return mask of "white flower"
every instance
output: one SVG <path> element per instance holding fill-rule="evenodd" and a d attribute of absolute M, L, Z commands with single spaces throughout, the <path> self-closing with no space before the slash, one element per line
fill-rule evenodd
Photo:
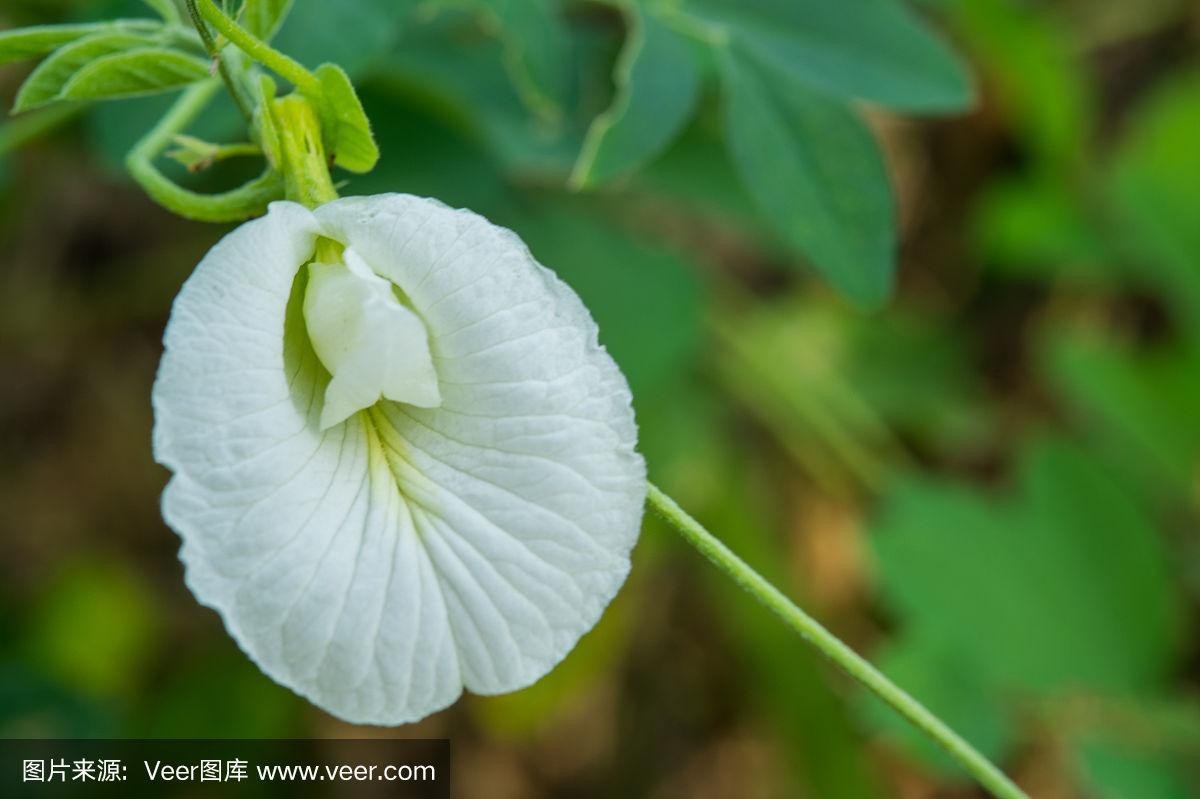
<path fill-rule="evenodd" d="M 275 203 L 267 216 L 229 233 L 203 260 L 175 300 L 154 393 L 156 458 L 174 472 L 163 498 L 163 516 L 180 537 L 188 584 L 199 600 L 220 612 L 232 636 L 267 674 L 345 720 L 399 725 L 447 706 L 465 689 L 488 695 L 528 686 L 552 668 L 595 623 L 624 580 L 643 511 L 645 476 L 626 381 L 596 339 L 596 326 L 573 291 L 535 262 L 517 236 L 469 212 L 402 194 L 337 200 L 312 211 L 292 203 Z M 310 263 L 319 236 L 345 246 L 340 263 Z"/>

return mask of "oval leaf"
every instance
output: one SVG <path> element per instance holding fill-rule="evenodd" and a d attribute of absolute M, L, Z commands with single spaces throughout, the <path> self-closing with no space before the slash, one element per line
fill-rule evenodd
<path fill-rule="evenodd" d="M 688 44 L 656 17 L 643 13 L 636 6 L 629 9 L 629 35 L 614 72 L 618 93 L 611 107 L 595 119 L 588 132 L 581 155 L 571 179 L 573 185 L 578 188 L 602 183 L 634 170 L 660 153 L 679 132 L 694 110 L 701 83 L 699 71 Z"/>
<path fill-rule="evenodd" d="M 322 121 L 327 133 L 327 146 L 337 166 L 355 173 L 365 173 L 370 171 L 378 161 L 379 151 L 371 131 L 370 123 L 348 75 L 336 64 L 324 64 L 314 71 L 323 89 L 322 108 Z"/>
<path fill-rule="evenodd" d="M 0 64 L 41 56 L 69 43 L 92 34 L 113 29 L 112 23 L 38 26 L 0 32 Z"/>
<path fill-rule="evenodd" d="M 871 100 L 899 109 L 922 111 L 955 111 L 971 105 L 974 90 L 963 66 L 951 49 L 936 37 L 903 3 L 892 0 L 770 0 L 688 0 L 684 11 L 698 17 L 756 58 L 825 92 Z"/>
<path fill-rule="evenodd" d="M 263 41 L 269 41 L 282 25 L 292 7 L 294 0 L 246 0 L 240 13 L 241 25 Z"/>
<path fill-rule="evenodd" d="M 69 80 L 82 68 L 104 56 L 154 44 L 153 37 L 119 33 L 105 33 L 88 37 L 61 48 L 39 65 L 29 76 L 18 93 L 13 108 L 14 112 L 22 112 L 56 100 Z"/>
<path fill-rule="evenodd" d="M 81 100 L 111 99 L 157 93 L 179 88 L 210 76 L 210 65 L 208 61 L 168 48 L 142 48 L 100 58 L 78 71 L 65 86 L 60 95 L 60 99 Z"/>
<path fill-rule="evenodd" d="M 884 301 L 891 289 L 894 267 L 894 206 L 885 166 L 874 139 L 864 123 L 848 108 L 821 95 L 789 86 L 786 92 L 773 90 L 770 79 L 734 50 L 726 53 L 721 65 L 725 89 L 725 120 L 728 142 L 738 173 L 768 220 L 788 244 L 807 258 L 831 283 L 857 303 L 870 307 Z"/>

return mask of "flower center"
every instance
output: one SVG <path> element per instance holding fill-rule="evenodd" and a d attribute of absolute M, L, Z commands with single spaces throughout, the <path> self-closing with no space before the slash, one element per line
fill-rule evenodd
<path fill-rule="evenodd" d="M 331 247 L 318 247 L 317 260 L 310 265 L 303 310 L 309 337 L 318 359 L 333 377 L 326 390 L 320 422 L 322 431 L 338 424 L 353 414 L 385 399 L 426 408 L 439 407 L 441 398 L 425 325 L 420 318 L 400 301 L 392 283 L 374 272 L 354 250 L 347 247 L 341 257 L 342 263 L 335 263 Z"/>

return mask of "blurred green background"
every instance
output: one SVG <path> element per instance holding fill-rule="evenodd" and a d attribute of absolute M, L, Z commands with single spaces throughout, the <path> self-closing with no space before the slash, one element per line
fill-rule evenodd
<path fill-rule="evenodd" d="M 388 0 L 299 1 L 277 44 L 309 65 L 338 60 L 358 82 L 384 156 L 378 170 L 343 185 L 343 193 L 405 191 L 472 208 L 514 229 L 583 296 L 632 385 L 651 476 L 751 562 L 1001 763 L 1037 798 L 1181 799 L 1200 795 L 1200 244 L 1200 7 L 1186 0 L 940 0 L 921 7 L 973 66 L 979 101 L 970 113 L 930 120 L 866 109 L 883 147 L 898 203 L 900 266 L 896 296 L 879 312 L 857 310 L 814 275 L 748 199 L 722 146 L 720 97 L 711 74 L 703 76 L 696 113 L 672 148 L 635 174 L 590 193 L 565 188 L 590 120 L 609 103 L 624 22 L 611 7 L 567 1 L 540 54 L 562 81 L 563 111 L 547 115 L 510 80 L 506 33 L 476 14 L 431 15 Z M 0 736 L 323 737 L 374 735 L 453 737 L 457 794 L 466 797 L 818 797 L 825 799 L 968 797 L 981 794 L 884 709 L 873 704 L 654 520 L 647 521 L 629 583 L 600 624 L 557 670 L 531 689 L 499 698 L 467 697 L 445 712 L 400 730 L 360 730 L 332 719 L 263 677 L 184 587 L 175 536 L 160 522 L 157 497 L 168 475 L 151 461 L 149 395 L 170 300 L 221 229 L 182 221 L 155 206 L 124 176 L 120 159 L 170 99 L 153 98 L 0 122 L 0 585 Z M 135 3 L 76 0 L 4 0 L 0 28 L 144 11 Z M 240 137 L 232 108 L 214 107 L 200 127 L 214 137 Z M 29 66 L 0 69 L 0 96 L 7 106 Z M 241 175 L 237 164 L 202 179 L 217 186 Z"/>

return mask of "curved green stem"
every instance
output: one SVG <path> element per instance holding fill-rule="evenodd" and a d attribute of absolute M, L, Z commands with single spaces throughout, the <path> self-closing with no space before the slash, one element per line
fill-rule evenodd
<path fill-rule="evenodd" d="M 1023 791 L 986 758 L 913 697 L 897 686 L 755 571 L 654 485 L 650 483 L 647 502 L 650 508 L 681 533 L 688 542 L 743 589 L 780 618 L 794 631 L 849 675 L 893 708 L 937 744 L 994 796 L 1000 799 L 1030 799 Z"/>
<path fill-rule="evenodd" d="M 220 50 L 207 25 L 196 8 L 195 0 L 186 0 L 186 6 L 194 27 L 199 36 L 208 55 L 216 65 L 220 75 L 225 84 L 230 95 L 242 116 L 249 122 L 253 121 L 252 113 L 239 86 L 234 79 L 225 60 L 221 56 Z"/>
<path fill-rule="evenodd" d="M 184 189 L 161 173 L 153 163 L 155 158 L 172 143 L 174 136 L 183 131 L 208 104 L 222 85 L 217 79 L 209 79 L 190 86 L 170 110 L 127 156 L 126 165 L 133 177 L 157 202 L 186 218 L 211 222 L 233 222 L 263 214 L 270 202 L 283 197 L 283 183 L 277 172 L 269 167 L 260 177 L 236 189 L 218 194 L 206 195 Z"/>
<path fill-rule="evenodd" d="M 321 96 L 321 87 L 319 81 L 302 65 L 259 39 L 221 11 L 211 0 L 189 0 L 189 5 L 193 6 L 200 17 L 248 55 L 290 82 L 302 93 L 314 97 Z"/>

